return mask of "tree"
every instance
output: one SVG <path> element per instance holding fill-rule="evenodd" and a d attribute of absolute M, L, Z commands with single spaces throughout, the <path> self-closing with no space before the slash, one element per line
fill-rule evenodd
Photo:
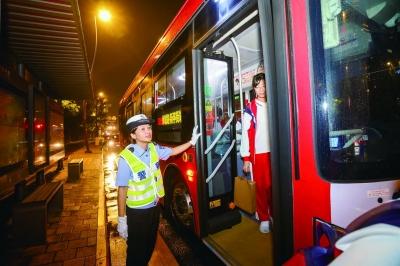
<path fill-rule="evenodd" d="M 62 100 L 61 103 L 64 109 L 64 128 L 65 140 L 66 142 L 70 142 L 72 140 L 77 140 L 81 139 L 82 135 L 82 114 L 81 103 L 73 100 Z"/>
<path fill-rule="evenodd" d="M 75 101 L 73 100 L 62 100 L 62 105 L 66 114 L 66 116 L 76 116 L 79 114 L 81 106 Z"/>
<path fill-rule="evenodd" d="M 87 129 L 91 132 L 95 131 L 94 132 L 96 137 L 98 137 L 99 131 L 99 130 L 103 130 L 106 126 L 106 120 L 107 114 L 111 106 L 112 105 L 108 103 L 108 99 L 104 97 L 98 97 L 94 100 L 89 102 L 88 105 L 88 110 L 90 110 L 90 116 L 88 116 L 87 125 Z"/>

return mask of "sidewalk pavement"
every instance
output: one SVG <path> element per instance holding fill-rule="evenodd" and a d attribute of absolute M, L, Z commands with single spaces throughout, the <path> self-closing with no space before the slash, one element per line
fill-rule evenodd
<path fill-rule="evenodd" d="M 9 265 L 41 265 L 45 264 L 58 265 L 110 265 L 108 250 L 108 244 L 104 188 L 104 178 L 102 162 L 102 155 L 101 146 L 96 146 L 92 143 L 90 147 L 91 153 L 85 153 L 87 147 L 84 147 L 70 155 L 68 159 L 64 161 L 64 169 L 58 172 L 51 182 L 64 181 L 64 209 L 60 217 L 50 218 L 48 222 L 47 237 L 47 244 L 23 249 L 10 249 L 7 254 Z M 83 158 L 83 172 L 80 179 L 71 183 L 67 182 L 68 176 L 68 162 L 73 159 Z M 56 171 L 56 166 L 48 172 Z"/>
<path fill-rule="evenodd" d="M 47 170 L 54 178 L 46 182 L 62 181 L 64 192 L 64 208 L 61 216 L 48 218 L 47 231 L 47 244 L 25 248 L 14 248 L 10 247 L 7 251 L 6 265 L 41 265 L 78 266 L 83 265 L 87 266 L 94 265 L 114 266 L 125 265 L 126 253 L 126 242 L 113 230 L 107 231 L 107 222 L 113 228 L 117 226 L 116 212 L 111 210 L 107 219 L 107 204 L 112 209 L 116 209 L 116 200 L 111 202 L 106 204 L 105 183 L 112 188 L 114 180 L 105 180 L 104 164 L 102 147 L 90 143 L 91 153 L 86 153 L 86 145 L 72 154 L 63 162 L 64 170 L 57 171 L 57 165 Z M 162 237 L 158 234 L 155 250 L 148 266 L 168 265 L 173 266 L 178 264 Z M 78 181 L 68 182 L 68 162 L 73 159 L 83 158 L 83 172 Z"/>

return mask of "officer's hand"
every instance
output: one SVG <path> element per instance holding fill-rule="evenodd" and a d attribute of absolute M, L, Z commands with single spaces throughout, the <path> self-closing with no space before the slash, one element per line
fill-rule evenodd
<path fill-rule="evenodd" d="M 127 241 L 128 235 L 128 229 L 127 220 L 127 216 L 123 216 L 125 217 L 118 217 L 118 225 L 117 230 L 120 236 L 126 241 Z"/>
<path fill-rule="evenodd" d="M 197 131 L 198 125 L 196 125 L 193 129 L 192 137 L 190 141 L 189 142 L 193 145 L 195 145 L 197 141 L 201 134 L 202 133 L 197 133 Z"/>

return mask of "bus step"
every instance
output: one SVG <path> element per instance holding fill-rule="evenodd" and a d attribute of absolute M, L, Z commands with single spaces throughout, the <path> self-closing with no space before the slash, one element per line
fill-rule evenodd
<path fill-rule="evenodd" d="M 213 234 L 219 232 L 223 230 L 232 228 L 232 226 L 233 226 L 240 223 L 242 218 L 241 215 L 240 211 L 237 209 L 235 209 L 209 219 L 208 220 L 208 232 L 209 234 Z"/>

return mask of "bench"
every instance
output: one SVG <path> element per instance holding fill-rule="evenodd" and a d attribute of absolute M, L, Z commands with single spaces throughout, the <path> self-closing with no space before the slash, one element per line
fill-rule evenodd
<path fill-rule="evenodd" d="M 68 181 L 76 181 L 80 179 L 80 175 L 83 171 L 83 158 L 79 158 L 81 159 L 72 159 L 68 164 Z"/>
<path fill-rule="evenodd" d="M 63 210 L 64 205 L 63 182 L 51 182 L 49 183 L 45 183 L 36 188 L 31 194 L 20 203 L 15 205 L 13 209 L 12 222 L 13 234 L 12 234 L 14 246 L 19 247 L 26 247 L 46 244 L 47 228 L 48 216 L 59 216 Z"/>

